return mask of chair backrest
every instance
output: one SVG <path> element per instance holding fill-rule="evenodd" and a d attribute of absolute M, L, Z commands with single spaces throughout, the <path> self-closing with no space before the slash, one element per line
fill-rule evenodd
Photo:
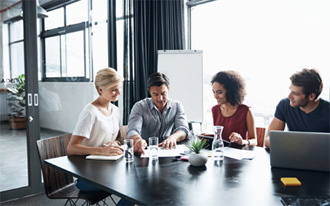
<path fill-rule="evenodd" d="M 125 139 L 127 138 L 127 135 L 128 125 L 123 125 L 121 129 L 121 139 L 120 140 L 121 144 L 123 144 Z"/>
<path fill-rule="evenodd" d="M 74 182 L 72 176 L 67 175 L 63 172 L 53 167 L 48 166 L 44 162 L 45 159 L 53 158 L 67 155 L 66 149 L 69 142 L 71 138 L 71 134 L 64 134 L 59 136 L 53 137 L 47 139 L 43 139 L 36 141 L 37 146 L 43 175 L 45 192 L 48 197 L 54 192 Z"/>
<path fill-rule="evenodd" d="M 257 146 L 264 147 L 264 139 L 266 128 L 262 127 L 258 127 L 256 128 L 257 138 Z"/>

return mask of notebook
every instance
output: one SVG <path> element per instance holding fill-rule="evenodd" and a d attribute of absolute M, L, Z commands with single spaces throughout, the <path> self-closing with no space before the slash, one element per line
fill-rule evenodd
<path fill-rule="evenodd" d="M 117 160 L 121 158 L 122 156 L 123 158 L 123 154 L 115 156 L 111 156 L 95 155 L 90 155 L 86 156 L 86 159 L 101 160 Z"/>
<path fill-rule="evenodd" d="M 325 171 L 329 172 L 330 164 L 330 133 L 307 132 L 279 131 L 270 131 L 270 162 L 272 167 L 276 167 L 296 169 L 300 169 L 321 171 Z"/>

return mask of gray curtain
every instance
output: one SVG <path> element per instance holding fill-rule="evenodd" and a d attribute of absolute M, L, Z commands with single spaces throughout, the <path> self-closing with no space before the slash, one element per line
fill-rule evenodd
<path fill-rule="evenodd" d="M 124 81 L 124 124 L 127 124 L 129 113 L 134 103 L 148 96 L 146 82 L 149 75 L 157 71 L 157 50 L 181 50 L 185 48 L 184 35 L 184 0 L 124 0 L 124 13 L 127 18 L 125 18 L 124 29 Z"/>

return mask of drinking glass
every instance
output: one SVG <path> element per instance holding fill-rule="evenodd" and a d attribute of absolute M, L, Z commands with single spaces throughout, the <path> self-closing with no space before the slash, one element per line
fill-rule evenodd
<path fill-rule="evenodd" d="M 134 158 L 134 140 L 132 139 L 128 139 L 124 140 L 124 154 L 126 162 L 133 162 Z"/>
<path fill-rule="evenodd" d="M 159 138 L 157 137 L 149 137 L 149 144 L 148 148 L 150 156 L 149 158 L 152 160 L 157 160 L 158 158 L 158 152 L 159 146 L 158 148 Z"/>

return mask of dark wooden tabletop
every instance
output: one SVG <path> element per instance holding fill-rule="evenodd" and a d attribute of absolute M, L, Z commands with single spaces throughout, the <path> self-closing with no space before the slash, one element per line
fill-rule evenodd
<path fill-rule="evenodd" d="M 192 166 L 186 161 L 179 160 L 176 158 L 161 158 L 155 163 L 151 162 L 148 158 L 143 158 L 135 157 L 134 163 L 126 163 L 124 159 L 112 161 L 86 160 L 84 156 L 68 156 L 45 160 L 46 163 L 61 169 L 77 177 L 85 180 L 109 192 L 125 198 L 140 205 L 282 205 L 280 197 L 302 197 L 329 196 L 330 192 L 329 181 L 329 173 L 303 170 L 299 170 L 275 168 L 271 168 L 268 151 L 260 147 L 249 147 L 248 149 L 256 151 L 256 157 L 251 160 L 238 160 L 227 158 L 220 164 L 215 164 L 210 157 L 205 167 L 196 167 Z M 302 186 L 298 187 L 287 187 L 283 186 L 280 180 L 281 177 L 296 177 L 302 182 Z"/>

